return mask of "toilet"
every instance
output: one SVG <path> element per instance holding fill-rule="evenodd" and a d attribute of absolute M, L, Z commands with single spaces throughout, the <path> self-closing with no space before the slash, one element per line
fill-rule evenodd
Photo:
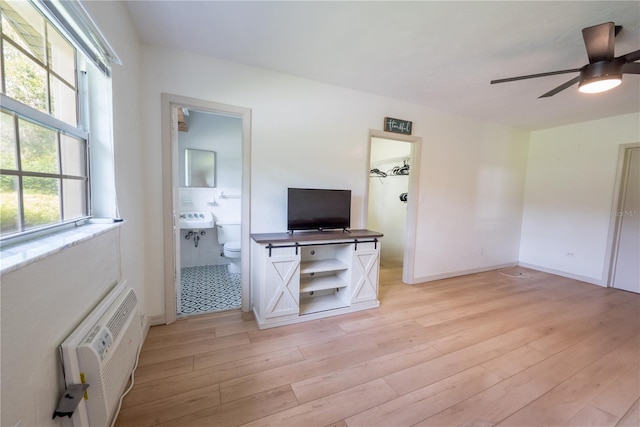
<path fill-rule="evenodd" d="M 216 224 L 218 240 L 219 244 L 223 247 L 223 251 L 224 257 L 228 258 L 230 262 L 228 265 L 228 271 L 231 273 L 241 274 L 241 226 L 240 222 L 224 222 L 218 221 Z"/>

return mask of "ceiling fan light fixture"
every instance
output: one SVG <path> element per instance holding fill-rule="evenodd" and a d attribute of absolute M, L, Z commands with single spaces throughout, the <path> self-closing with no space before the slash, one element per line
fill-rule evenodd
<path fill-rule="evenodd" d="M 583 93 L 589 93 L 591 94 L 604 92 L 613 89 L 621 84 L 621 78 L 608 77 L 600 80 L 594 80 L 587 82 L 581 82 L 579 86 L 579 91 Z"/>
<path fill-rule="evenodd" d="M 624 62 L 614 60 L 612 61 L 601 61 L 589 64 L 583 67 L 580 72 L 580 81 L 578 90 L 582 93 L 601 93 L 612 89 L 620 85 L 622 80 L 622 74 Z"/>

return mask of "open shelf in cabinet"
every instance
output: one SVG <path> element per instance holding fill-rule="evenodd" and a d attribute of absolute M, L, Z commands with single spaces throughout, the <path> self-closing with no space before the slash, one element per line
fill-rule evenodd
<path fill-rule="evenodd" d="M 329 294 L 318 296 L 308 297 L 300 299 L 300 307 L 299 305 L 300 315 L 315 313 L 323 311 L 332 310 L 349 306 L 349 304 L 345 302 L 336 294 Z"/>
<path fill-rule="evenodd" d="M 349 266 L 337 259 L 322 259 L 318 260 L 309 260 L 301 262 L 301 266 L 300 273 L 303 274 L 326 272 L 333 271 L 346 270 L 350 268 Z"/>
<path fill-rule="evenodd" d="M 307 314 L 350 306 L 348 299 L 348 287 L 350 283 L 350 270 L 352 262 L 353 250 L 351 246 L 342 244 L 334 245 L 310 246 L 301 250 L 299 301 L 300 301 L 300 314 Z"/>
<path fill-rule="evenodd" d="M 300 291 L 301 293 L 318 291 L 332 289 L 344 288 L 348 286 L 346 282 L 339 277 L 335 275 L 327 275 L 325 276 L 312 277 L 306 276 L 308 277 L 301 278 L 300 285 Z"/>

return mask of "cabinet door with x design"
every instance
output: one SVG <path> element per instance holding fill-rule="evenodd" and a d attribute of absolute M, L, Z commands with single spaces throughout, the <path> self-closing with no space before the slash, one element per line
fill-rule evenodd
<path fill-rule="evenodd" d="M 379 251 L 378 244 L 370 243 L 360 243 L 354 251 L 353 256 L 351 295 L 351 304 L 356 303 L 372 301 L 377 299 L 378 289 L 379 261 Z"/>
<path fill-rule="evenodd" d="M 300 256 L 294 248 L 273 248 L 269 257 L 265 258 L 264 269 L 265 267 L 264 293 L 263 306 L 261 311 L 264 318 L 269 318 L 280 317 L 288 315 L 298 315 L 299 309 L 300 267 Z"/>

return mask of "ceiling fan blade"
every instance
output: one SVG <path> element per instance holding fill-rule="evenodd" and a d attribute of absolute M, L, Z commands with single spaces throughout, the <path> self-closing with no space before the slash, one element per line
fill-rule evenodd
<path fill-rule="evenodd" d="M 608 60 L 612 60 L 614 56 L 615 26 L 613 22 L 605 23 L 590 27 L 584 28 L 582 32 L 590 64 L 591 63 Z"/>
<path fill-rule="evenodd" d="M 550 97 L 568 88 L 576 83 L 580 82 L 580 76 L 578 76 L 561 85 L 544 94 L 537 98 L 539 98 Z"/>
<path fill-rule="evenodd" d="M 636 50 L 636 51 L 631 52 L 621 56 L 618 58 L 623 58 L 627 63 L 634 62 L 638 60 L 640 60 L 640 50 Z"/>
<path fill-rule="evenodd" d="M 640 63 L 625 63 L 623 67 L 623 73 L 632 74 L 640 74 Z"/>
<path fill-rule="evenodd" d="M 579 72 L 580 68 L 571 69 L 555 71 L 521 76 L 508 78 L 493 80 L 489 83 L 493 84 L 509 82 L 527 79 L 549 76 L 568 73 Z"/>

